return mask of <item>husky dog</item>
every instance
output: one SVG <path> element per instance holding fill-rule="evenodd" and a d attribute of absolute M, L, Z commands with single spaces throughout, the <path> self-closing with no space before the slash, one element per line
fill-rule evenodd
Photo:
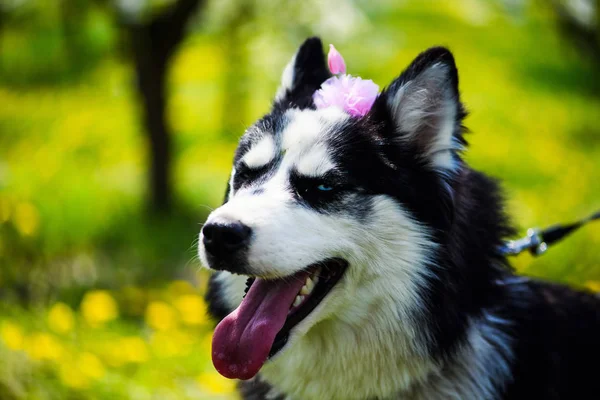
<path fill-rule="evenodd" d="M 240 380 L 239 389 L 244 399 L 565 399 L 600 398 L 600 300 L 591 294 L 515 275 L 498 249 L 513 232 L 505 216 L 497 182 L 470 168 L 462 158 L 465 109 L 460 101 L 457 70 L 450 50 L 438 47 L 427 50 L 379 94 L 367 115 L 355 118 L 337 107 L 318 109 L 312 96 L 330 76 L 319 38 L 310 38 L 301 46 L 285 70 L 271 111 L 245 132 L 236 151 L 225 203 L 210 214 L 200 234 L 199 255 L 204 264 L 214 270 L 207 294 L 211 314 L 220 321 L 213 336 L 212 359 L 221 375 Z"/>

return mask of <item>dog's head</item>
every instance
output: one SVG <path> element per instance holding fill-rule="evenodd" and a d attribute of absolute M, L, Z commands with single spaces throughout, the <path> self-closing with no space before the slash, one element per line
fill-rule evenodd
<path fill-rule="evenodd" d="M 255 375 L 268 357 L 331 320 L 359 328 L 367 321 L 380 315 L 406 321 L 416 318 L 415 311 L 420 305 L 423 282 L 432 273 L 430 261 L 453 216 L 453 183 L 462 163 L 458 153 L 463 145 L 461 122 L 465 114 L 459 99 L 457 72 L 452 54 L 445 48 L 433 48 L 419 55 L 408 68 L 379 95 L 368 114 L 363 117 L 354 117 L 337 108 L 315 109 L 312 96 L 329 76 L 320 39 L 311 38 L 302 45 L 285 69 L 271 112 L 245 131 L 236 152 L 225 203 L 211 213 L 200 234 L 199 255 L 208 268 L 249 276 L 247 295 L 240 306 L 217 326 L 213 343 L 213 359 L 216 367 L 224 376 L 247 379 Z"/>

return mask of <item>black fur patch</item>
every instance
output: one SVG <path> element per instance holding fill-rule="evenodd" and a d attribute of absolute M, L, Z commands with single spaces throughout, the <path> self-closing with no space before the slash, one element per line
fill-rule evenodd
<path fill-rule="evenodd" d="M 597 364 L 600 357 L 600 297 L 588 293 L 575 291 L 564 286 L 532 280 L 513 287 L 508 301 L 503 307 L 507 318 L 514 322 L 513 327 L 510 332 L 513 338 L 514 363 L 512 369 L 514 381 L 507 385 L 502 398 L 507 399 L 590 399 L 598 398 L 598 371 Z"/>
<path fill-rule="evenodd" d="M 263 382 L 256 379 L 249 381 L 240 381 L 238 384 L 238 388 L 241 395 L 244 400 L 285 400 L 286 397 L 283 395 L 272 396 L 267 397 L 272 388 L 268 383 Z"/>

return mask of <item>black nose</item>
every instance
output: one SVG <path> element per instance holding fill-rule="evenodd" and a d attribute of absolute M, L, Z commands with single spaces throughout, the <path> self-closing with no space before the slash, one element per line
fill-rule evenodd
<path fill-rule="evenodd" d="M 214 256 L 220 257 L 229 255 L 247 246 L 251 236 L 252 232 L 251 228 L 239 222 L 235 222 L 226 224 L 220 223 L 213 223 L 207 224 L 202 228 L 203 238 L 203 243 L 207 252 Z"/>

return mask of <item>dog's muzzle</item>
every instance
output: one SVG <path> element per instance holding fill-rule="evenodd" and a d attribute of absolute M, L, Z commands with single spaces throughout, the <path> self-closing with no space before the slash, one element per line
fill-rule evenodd
<path fill-rule="evenodd" d="M 209 263 L 211 268 L 219 270 L 225 270 L 236 273 L 242 273 L 240 262 L 243 258 L 249 246 L 252 236 L 252 229 L 246 225 L 238 221 L 230 222 L 212 222 L 205 225 L 202 230 L 203 243 Z"/>

